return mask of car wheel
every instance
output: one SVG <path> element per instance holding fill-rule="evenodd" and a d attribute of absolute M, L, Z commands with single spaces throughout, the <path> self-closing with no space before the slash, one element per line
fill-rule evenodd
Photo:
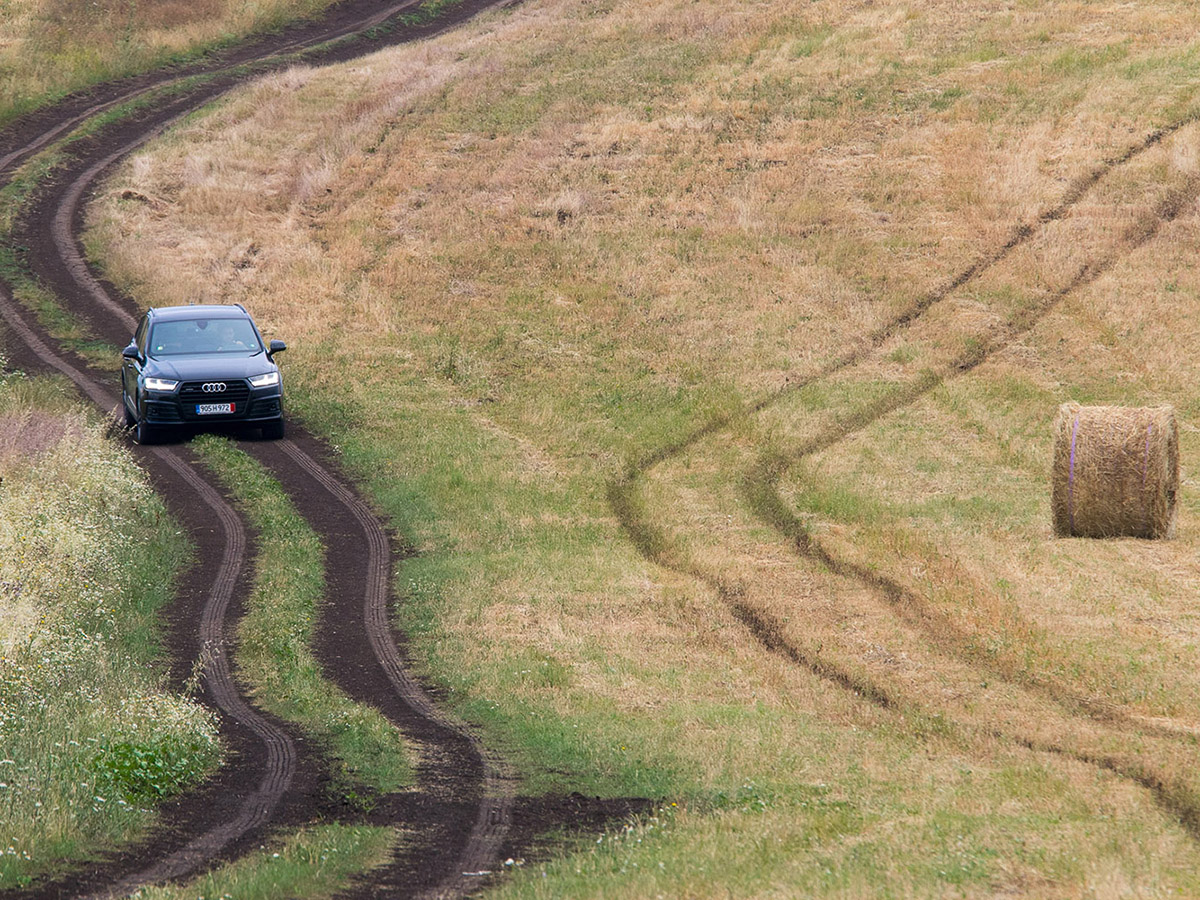
<path fill-rule="evenodd" d="M 149 425 L 142 418 L 135 421 L 135 441 L 140 445 L 147 445 L 155 443 L 160 438 L 160 433 L 159 429 Z"/>
<path fill-rule="evenodd" d="M 262 426 L 261 430 L 263 438 L 269 440 L 278 440 L 283 438 L 285 433 L 285 428 L 283 418 L 266 423 Z"/>
<path fill-rule="evenodd" d="M 137 423 L 136 417 L 130 410 L 128 405 L 123 397 L 122 402 L 122 406 L 124 413 L 124 425 L 126 429 L 132 429 L 136 427 Z"/>

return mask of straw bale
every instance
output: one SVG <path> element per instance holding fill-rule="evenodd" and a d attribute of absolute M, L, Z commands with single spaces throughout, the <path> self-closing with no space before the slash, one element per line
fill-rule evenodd
<path fill-rule="evenodd" d="M 1176 499 L 1179 482 L 1178 431 L 1173 407 L 1134 408 L 1102 406 L 1082 406 L 1072 403 L 1061 405 L 1055 425 L 1055 449 L 1052 476 L 1052 507 L 1056 535 L 1101 538 L 1124 536 L 1155 539 L 1173 537 L 1176 519 Z"/>

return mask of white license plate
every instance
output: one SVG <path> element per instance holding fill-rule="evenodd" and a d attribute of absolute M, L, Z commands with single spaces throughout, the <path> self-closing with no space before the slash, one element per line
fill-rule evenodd
<path fill-rule="evenodd" d="M 197 404 L 196 409 L 196 415 L 231 414 L 235 411 L 235 403 L 212 403 L 210 404 Z"/>

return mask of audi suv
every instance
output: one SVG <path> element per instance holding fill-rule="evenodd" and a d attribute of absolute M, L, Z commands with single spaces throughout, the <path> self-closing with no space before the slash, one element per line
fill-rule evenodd
<path fill-rule="evenodd" d="M 230 305 L 198 305 L 152 308 L 141 318 L 131 342 L 122 352 L 122 392 L 125 422 L 140 444 L 151 444 L 170 429 L 186 426 L 239 425 L 259 427 L 266 438 L 277 439 L 284 435 L 281 374 L 273 357 L 287 348 L 279 339 L 265 344 L 250 314 L 240 304 Z"/>

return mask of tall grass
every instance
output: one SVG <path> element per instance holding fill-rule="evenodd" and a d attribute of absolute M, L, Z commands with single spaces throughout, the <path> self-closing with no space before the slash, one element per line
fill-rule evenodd
<path fill-rule="evenodd" d="M 156 612 L 173 593 L 173 577 L 187 550 L 177 530 L 129 455 L 105 435 L 103 427 L 63 399 L 62 387 L 11 375 L 0 379 L 0 493 L 0 752 L 0 887 L 14 888 L 68 861 L 138 836 L 153 823 L 155 804 L 201 779 L 221 758 L 212 716 L 198 704 L 166 687 Z"/>

